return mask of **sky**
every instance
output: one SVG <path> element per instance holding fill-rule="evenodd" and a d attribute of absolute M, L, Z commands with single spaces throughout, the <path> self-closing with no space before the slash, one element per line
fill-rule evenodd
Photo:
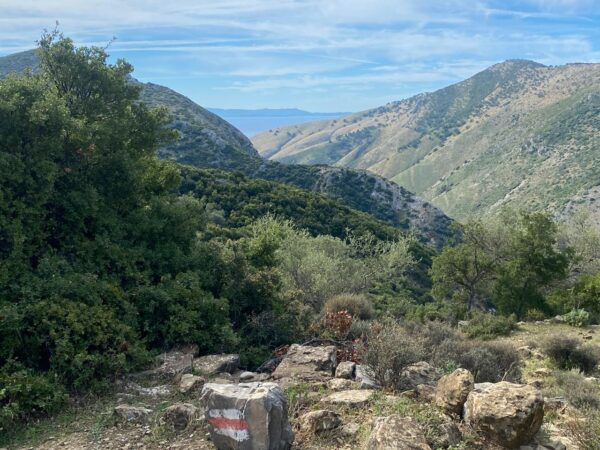
<path fill-rule="evenodd" d="M 0 0 L 0 56 L 32 48 L 43 29 L 52 29 L 58 20 L 61 31 L 81 45 L 105 45 L 115 37 L 108 50 L 112 58 L 124 58 L 134 65 L 136 79 L 164 85 L 184 94 L 205 107 L 236 108 L 278 108 L 295 107 L 313 111 L 359 111 L 453 84 L 505 59 L 531 59 L 551 66 L 572 62 L 600 62 L 600 0 L 261 0 L 106 0 Z"/>

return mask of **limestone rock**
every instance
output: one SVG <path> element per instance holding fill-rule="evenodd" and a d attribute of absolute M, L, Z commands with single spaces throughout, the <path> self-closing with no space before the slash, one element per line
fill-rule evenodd
<path fill-rule="evenodd" d="M 380 387 L 378 383 L 372 378 L 367 367 L 362 365 L 357 364 L 355 370 L 355 379 L 359 384 L 361 389 L 379 389 Z"/>
<path fill-rule="evenodd" d="M 413 389 L 422 384 L 428 384 L 433 385 L 438 378 L 434 367 L 433 367 L 427 362 L 422 361 L 408 366 L 402 371 L 401 376 L 402 387 L 405 389 Z"/>
<path fill-rule="evenodd" d="M 240 381 L 245 381 L 252 380 L 255 376 L 256 374 L 252 372 L 246 371 L 244 371 L 240 373 L 238 378 L 239 378 Z"/>
<path fill-rule="evenodd" d="M 420 384 L 415 388 L 418 398 L 420 398 L 427 401 L 432 401 L 435 397 L 435 387 L 430 385 L 422 384 Z"/>
<path fill-rule="evenodd" d="M 194 405 L 187 403 L 176 403 L 166 409 L 163 418 L 164 422 L 168 424 L 177 430 L 183 430 L 193 421 L 197 413 L 197 409 Z"/>
<path fill-rule="evenodd" d="M 338 427 L 342 421 L 338 413 L 330 410 L 318 410 L 316 411 L 312 411 L 301 416 L 299 420 L 303 429 L 316 433 L 333 429 Z"/>
<path fill-rule="evenodd" d="M 193 362 L 194 369 L 200 373 L 208 376 L 213 375 L 227 373 L 232 373 L 239 367 L 240 361 L 239 355 L 235 354 L 220 354 L 216 355 L 209 355 L 195 358 Z"/>
<path fill-rule="evenodd" d="M 294 437 L 287 415 L 287 400 L 281 388 L 275 383 L 263 382 L 228 384 L 205 383 L 202 394 L 202 399 L 206 409 L 205 414 L 212 440 L 218 450 L 286 450 L 291 447 Z"/>
<path fill-rule="evenodd" d="M 354 436 L 358 433 L 360 429 L 360 425 L 358 423 L 352 422 L 348 422 L 350 423 L 346 423 L 341 426 L 340 430 L 343 435 L 350 436 Z"/>
<path fill-rule="evenodd" d="M 194 357 L 198 351 L 198 347 L 194 345 L 191 346 L 181 347 L 168 352 L 163 353 L 157 356 L 157 361 L 159 365 L 157 368 L 142 372 L 134 375 L 134 377 L 143 377 L 148 376 L 156 378 L 163 378 L 171 380 L 176 377 L 184 373 L 191 373 L 192 371 Z"/>
<path fill-rule="evenodd" d="M 178 387 L 179 392 L 184 393 L 189 393 L 201 390 L 205 382 L 205 378 L 189 374 L 183 374 L 179 382 Z"/>
<path fill-rule="evenodd" d="M 315 347 L 293 344 L 271 376 L 276 379 L 290 377 L 305 380 L 318 380 L 332 377 L 336 363 L 336 350 L 335 346 L 321 346 Z"/>
<path fill-rule="evenodd" d="M 347 390 L 333 393 L 321 400 L 322 403 L 334 405 L 340 405 L 359 408 L 367 405 L 373 394 L 374 390 Z"/>
<path fill-rule="evenodd" d="M 356 363 L 349 361 L 345 361 L 339 363 L 336 369 L 335 374 L 335 378 L 350 379 L 354 379 L 356 366 Z"/>
<path fill-rule="evenodd" d="M 377 418 L 367 444 L 367 450 L 431 450 L 419 425 L 410 418 L 394 415 L 383 418 Z"/>
<path fill-rule="evenodd" d="M 452 373 L 443 377 L 439 380 L 435 390 L 434 398 L 437 405 L 452 413 L 460 414 L 469 394 L 473 390 L 474 384 L 474 377 L 468 370 L 459 368 Z"/>
<path fill-rule="evenodd" d="M 464 422 L 497 443 L 508 448 L 516 448 L 521 445 L 529 443 L 540 428 L 543 420 L 544 410 L 544 402 L 540 391 L 528 385 L 520 385 L 507 382 L 500 382 L 479 388 L 475 388 L 469 395 L 464 408 Z"/>
<path fill-rule="evenodd" d="M 114 414 L 120 419 L 127 422 L 134 422 L 139 423 L 144 422 L 147 417 L 153 412 L 152 410 L 144 407 L 139 407 L 128 405 L 121 404 L 114 408 Z"/>

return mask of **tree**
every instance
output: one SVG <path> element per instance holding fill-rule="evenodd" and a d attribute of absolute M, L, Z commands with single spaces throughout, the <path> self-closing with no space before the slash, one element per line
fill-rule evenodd
<path fill-rule="evenodd" d="M 473 221 L 465 224 L 463 228 L 462 241 L 459 245 L 445 247 L 439 255 L 433 258 L 430 274 L 433 282 L 432 295 L 439 301 L 450 298 L 465 306 L 469 313 L 478 303 L 484 302 L 489 297 L 490 287 L 494 277 L 498 262 L 494 250 L 493 239 L 481 221 Z"/>
<path fill-rule="evenodd" d="M 506 232 L 506 242 L 502 243 L 502 261 L 498 269 L 498 278 L 494 291 L 494 302 L 502 313 L 508 315 L 513 313 L 522 319 L 530 308 L 547 309 L 543 290 L 553 283 L 566 277 L 571 255 L 571 249 L 559 250 L 557 246 L 558 227 L 547 214 L 522 212 L 517 214 L 505 214 L 502 219 Z"/>

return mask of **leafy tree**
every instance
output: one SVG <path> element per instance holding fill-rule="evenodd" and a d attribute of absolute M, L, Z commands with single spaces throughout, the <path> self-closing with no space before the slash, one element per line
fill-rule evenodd
<path fill-rule="evenodd" d="M 529 308 L 547 309 L 543 290 L 551 284 L 566 277 L 570 258 L 570 250 L 560 251 L 557 247 L 557 226 L 545 213 L 521 213 L 514 215 L 505 214 L 502 222 L 506 228 L 506 242 L 502 243 L 503 260 L 498 270 L 498 278 L 494 291 L 494 302 L 498 307 L 499 311 L 507 315 L 514 313 L 519 318 L 523 318 Z"/>
<path fill-rule="evenodd" d="M 497 258 L 494 251 L 494 240 L 481 221 L 473 221 L 465 224 L 463 228 L 462 242 L 458 245 L 445 247 L 439 255 L 433 258 L 432 266 L 430 273 L 433 282 L 432 293 L 437 300 L 442 300 L 450 298 L 455 302 L 466 307 L 468 313 L 478 304 L 484 303 L 489 296 L 490 286 L 495 274 L 498 264 Z"/>

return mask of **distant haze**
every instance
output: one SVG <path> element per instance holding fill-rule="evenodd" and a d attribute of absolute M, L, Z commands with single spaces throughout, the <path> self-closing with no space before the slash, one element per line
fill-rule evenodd
<path fill-rule="evenodd" d="M 245 109 L 231 109 L 207 108 L 212 112 L 229 122 L 249 137 L 265 131 L 284 126 L 316 121 L 333 119 L 348 114 L 347 112 L 314 113 L 294 108 L 278 109 L 257 109 L 253 110 Z"/>

